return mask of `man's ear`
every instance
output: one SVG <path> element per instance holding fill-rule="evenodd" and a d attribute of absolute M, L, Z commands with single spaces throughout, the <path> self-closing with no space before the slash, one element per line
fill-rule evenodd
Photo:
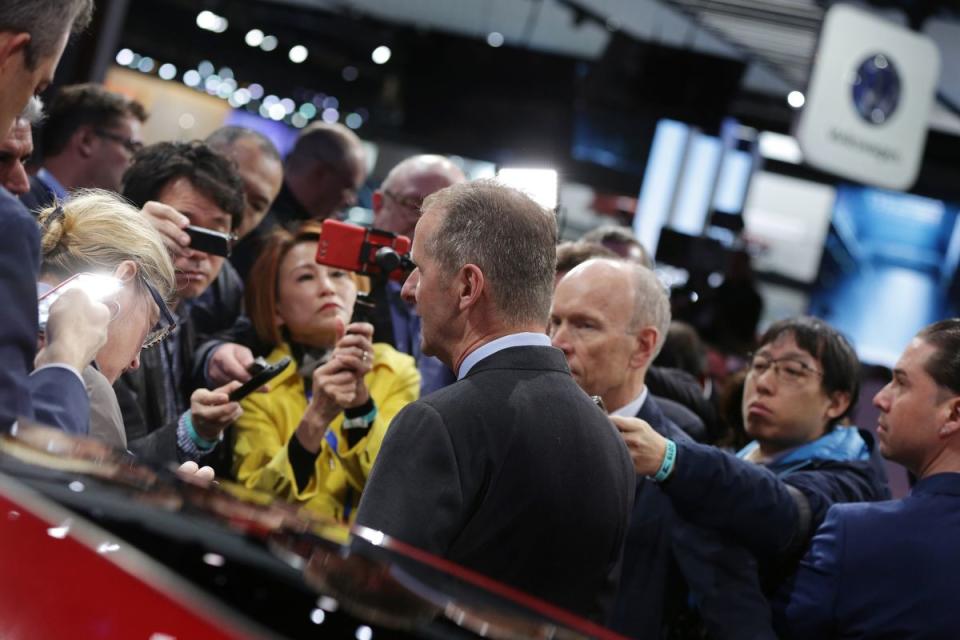
<path fill-rule="evenodd" d="M 938 429 L 938 433 L 942 438 L 952 436 L 960 431 L 960 396 L 954 396 L 947 401 L 946 408 L 947 413 L 946 420 L 942 423 Z"/>
<path fill-rule="evenodd" d="M 849 407 L 851 400 L 851 396 L 849 392 L 837 391 L 828 396 L 830 403 L 827 408 L 826 416 L 829 420 L 833 420 L 843 414 Z"/>
<path fill-rule="evenodd" d="M 31 40 L 31 34 L 24 32 L 1 31 L 0 34 L 0 69 L 6 70 L 7 65 L 12 63 L 23 64 L 23 60 L 15 60 L 18 53 L 25 53 L 26 48 Z"/>
<path fill-rule="evenodd" d="M 87 158 L 93 156 L 93 149 L 97 139 L 97 135 L 92 127 L 88 125 L 83 125 L 76 130 L 71 137 L 71 141 L 75 146 L 82 157 Z"/>
<path fill-rule="evenodd" d="M 466 264 L 456 273 L 456 283 L 458 295 L 458 306 L 460 310 L 464 310 L 476 304 L 480 299 L 485 287 L 485 281 L 484 274 L 478 266 L 473 264 Z"/>
<path fill-rule="evenodd" d="M 633 351 L 629 359 L 630 366 L 637 369 L 649 366 L 653 359 L 653 353 L 656 347 L 659 337 L 659 333 L 655 327 L 651 326 L 646 326 L 633 333 Z"/>

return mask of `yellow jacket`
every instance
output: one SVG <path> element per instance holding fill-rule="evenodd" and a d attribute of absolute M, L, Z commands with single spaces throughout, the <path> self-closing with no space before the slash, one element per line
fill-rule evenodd
<path fill-rule="evenodd" d="M 365 382 L 377 409 L 377 415 L 367 435 L 350 450 L 342 430 L 343 412 L 332 421 L 315 464 L 315 472 L 304 489 L 299 491 L 288 455 L 288 446 L 308 406 L 302 378 L 297 373 L 297 363 L 293 362 L 270 383 L 269 393 L 253 393 L 241 402 L 244 413 L 234 426 L 236 436 L 233 457 L 233 472 L 239 482 L 249 488 L 265 491 L 303 505 L 316 512 L 343 521 L 346 508 L 352 521 L 362 491 L 390 422 L 404 406 L 419 397 L 420 375 L 411 356 L 401 353 L 385 343 L 373 343 L 373 368 L 365 377 Z M 284 344 L 274 350 L 267 360 L 273 362 L 291 354 L 289 346 Z M 336 451 L 329 441 L 331 432 L 335 437 Z"/>

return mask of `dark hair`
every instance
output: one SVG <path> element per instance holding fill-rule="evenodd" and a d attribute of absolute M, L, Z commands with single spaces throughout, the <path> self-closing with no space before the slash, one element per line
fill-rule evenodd
<path fill-rule="evenodd" d="M 808 316 L 800 316 L 779 321 L 771 325 L 761 337 L 759 341 L 759 347 L 772 343 L 784 335 L 791 335 L 799 347 L 817 360 L 823 372 L 821 387 L 828 395 L 837 392 L 849 393 L 850 403 L 843 413 L 830 421 L 826 428 L 828 432 L 842 419 L 852 413 L 857 403 L 860 384 L 860 363 L 853 346 L 842 334 L 821 319 Z"/>
<path fill-rule="evenodd" d="M 935 322 L 921 330 L 916 336 L 936 349 L 935 353 L 929 357 L 924 366 L 925 371 L 930 375 L 939 386 L 944 387 L 960 395 L 960 319 L 952 318 Z"/>
<path fill-rule="evenodd" d="M 93 0 L 8 0 L 0 4 L 0 31 L 27 33 L 32 37 L 24 52 L 25 64 L 28 70 L 34 70 L 41 59 L 54 55 L 61 38 L 68 32 L 78 33 L 86 29 L 91 20 L 94 6 Z"/>
<path fill-rule="evenodd" d="M 265 135 L 255 130 L 239 126 L 229 125 L 218 128 L 205 139 L 205 143 L 220 153 L 227 153 L 239 142 L 246 139 L 254 141 L 261 153 L 267 157 L 281 163 L 281 156 L 273 142 Z"/>
<path fill-rule="evenodd" d="M 317 122 L 303 129 L 287 157 L 285 170 L 291 173 L 312 171 L 315 163 L 320 162 L 333 167 L 340 167 L 357 150 L 363 152 L 362 142 L 352 130 L 338 123 Z"/>
<path fill-rule="evenodd" d="M 706 359 L 706 351 L 698 333 L 692 325 L 679 321 L 673 321 L 670 325 L 663 347 L 655 362 L 656 366 L 673 367 L 681 369 L 700 379 L 705 375 L 707 366 Z"/>
<path fill-rule="evenodd" d="M 147 118 L 147 112 L 141 104 L 120 94 L 109 91 L 97 84 L 80 84 L 64 87 L 51 102 L 47 110 L 47 120 L 42 131 L 41 153 L 42 157 L 56 156 L 65 150 L 72 135 L 82 126 L 101 128 L 113 126 L 121 120 L 132 117 L 143 123 Z"/>
<path fill-rule="evenodd" d="M 585 261 L 594 258 L 604 258 L 619 259 L 620 256 L 611 250 L 597 243 L 580 240 L 573 242 L 569 241 L 558 244 L 556 251 L 557 255 L 556 274 L 566 273 Z"/>
<path fill-rule="evenodd" d="M 426 249 L 445 273 L 452 274 L 468 263 L 478 265 L 491 287 L 492 298 L 502 318 L 512 322 L 539 322 L 545 327 L 551 303 L 555 276 L 557 228 L 555 217 L 522 192 L 492 180 L 477 180 L 452 185 L 432 194 L 425 199 L 422 208 L 425 213 L 435 210 L 443 216 Z"/>
<path fill-rule="evenodd" d="M 178 178 L 186 177 L 192 186 L 209 198 L 231 217 L 231 229 L 239 226 L 244 210 L 245 202 L 243 183 L 233 163 L 201 141 L 188 142 L 163 142 L 146 147 L 138 153 L 131 167 L 125 172 L 122 182 L 123 195 L 138 207 L 142 207 L 148 200 L 156 200 L 167 184 Z"/>
<path fill-rule="evenodd" d="M 654 269 L 654 262 L 645 248 L 636 237 L 631 228 L 617 225 L 603 225 L 584 234 L 580 239 L 584 241 L 599 244 L 612 251 L 622 258 L 629 258 L 629 247 L 636 247 L 640 252 L 639 262 L 650 269 Z"/>

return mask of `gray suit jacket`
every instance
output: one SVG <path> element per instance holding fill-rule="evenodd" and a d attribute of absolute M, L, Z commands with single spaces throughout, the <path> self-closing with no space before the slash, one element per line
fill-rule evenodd
<path fill-rule="evenodd" d="M 595 620 L 605 620 L 611 611 L 636 478 L 627 450 L 611 422 L 572 379 L 563 354 L 552 347 L 508 347 L 478 362 L 465 378 L 406 407 L 391 423 L 361 500 L 356 521 Z"/>

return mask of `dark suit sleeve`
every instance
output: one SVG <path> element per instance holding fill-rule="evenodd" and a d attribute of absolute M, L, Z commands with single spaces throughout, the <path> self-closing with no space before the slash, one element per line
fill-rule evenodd
<path fill-rule="evenodd" d="M 405 407 L 392 421 L 362 495 L 356 520 L 357 524 L 378 530 L 421 549 L 441 555 L 449 548 L 454 536 L 462 527 L 464 497 L 458 463 L 448 430 L 441 415 L 426 403 L 416 402 Z"/>
<path fill-rule="evenodd" d="M 51 368 L 40 371 L 34 376 L 29 376 L 36 353 L 38 332 L 36 279 L 39 267 L 39 231 L 36 222 L 16 199 L 0 187 L 0 312 L 3 316 L 0 325 L 0 427 L 7 427 L 19 417 L 37 420 L 76 434 L 87 434 L 89 427 L 89 404 L 84 386 L 79 377 L 64 369 Z"/>
<path fill-rule="evenodd" d="M 844 535 L 842 508 L 833 507 L 829 510 L 825 520 L 814 537 L 811 547 L 803 559 L 793 580 L 786 585 L 783 592 L 774 600 L 774 617 L 779 629 L 788 637 L 800 639 L 836 637 L 836 621 L 835 614 L 840 587 L 840 561 L 843 553 Z"/>
<path fill-rule="evenodd" d="M 677 510 L 683 517 L 700 526 L 715 529 L 731 537 L 756 553 L 763 555 L 779 554 L 797 546 L 806 535 L 801 526 L 801 513 L 797 502 L 802 498 L 771 472 L 761 466 L 746 462 L 716 448 L 687 441 L 677 443 L 678 451 L 676 465 L 670 480 L 662 485 Z"/>

